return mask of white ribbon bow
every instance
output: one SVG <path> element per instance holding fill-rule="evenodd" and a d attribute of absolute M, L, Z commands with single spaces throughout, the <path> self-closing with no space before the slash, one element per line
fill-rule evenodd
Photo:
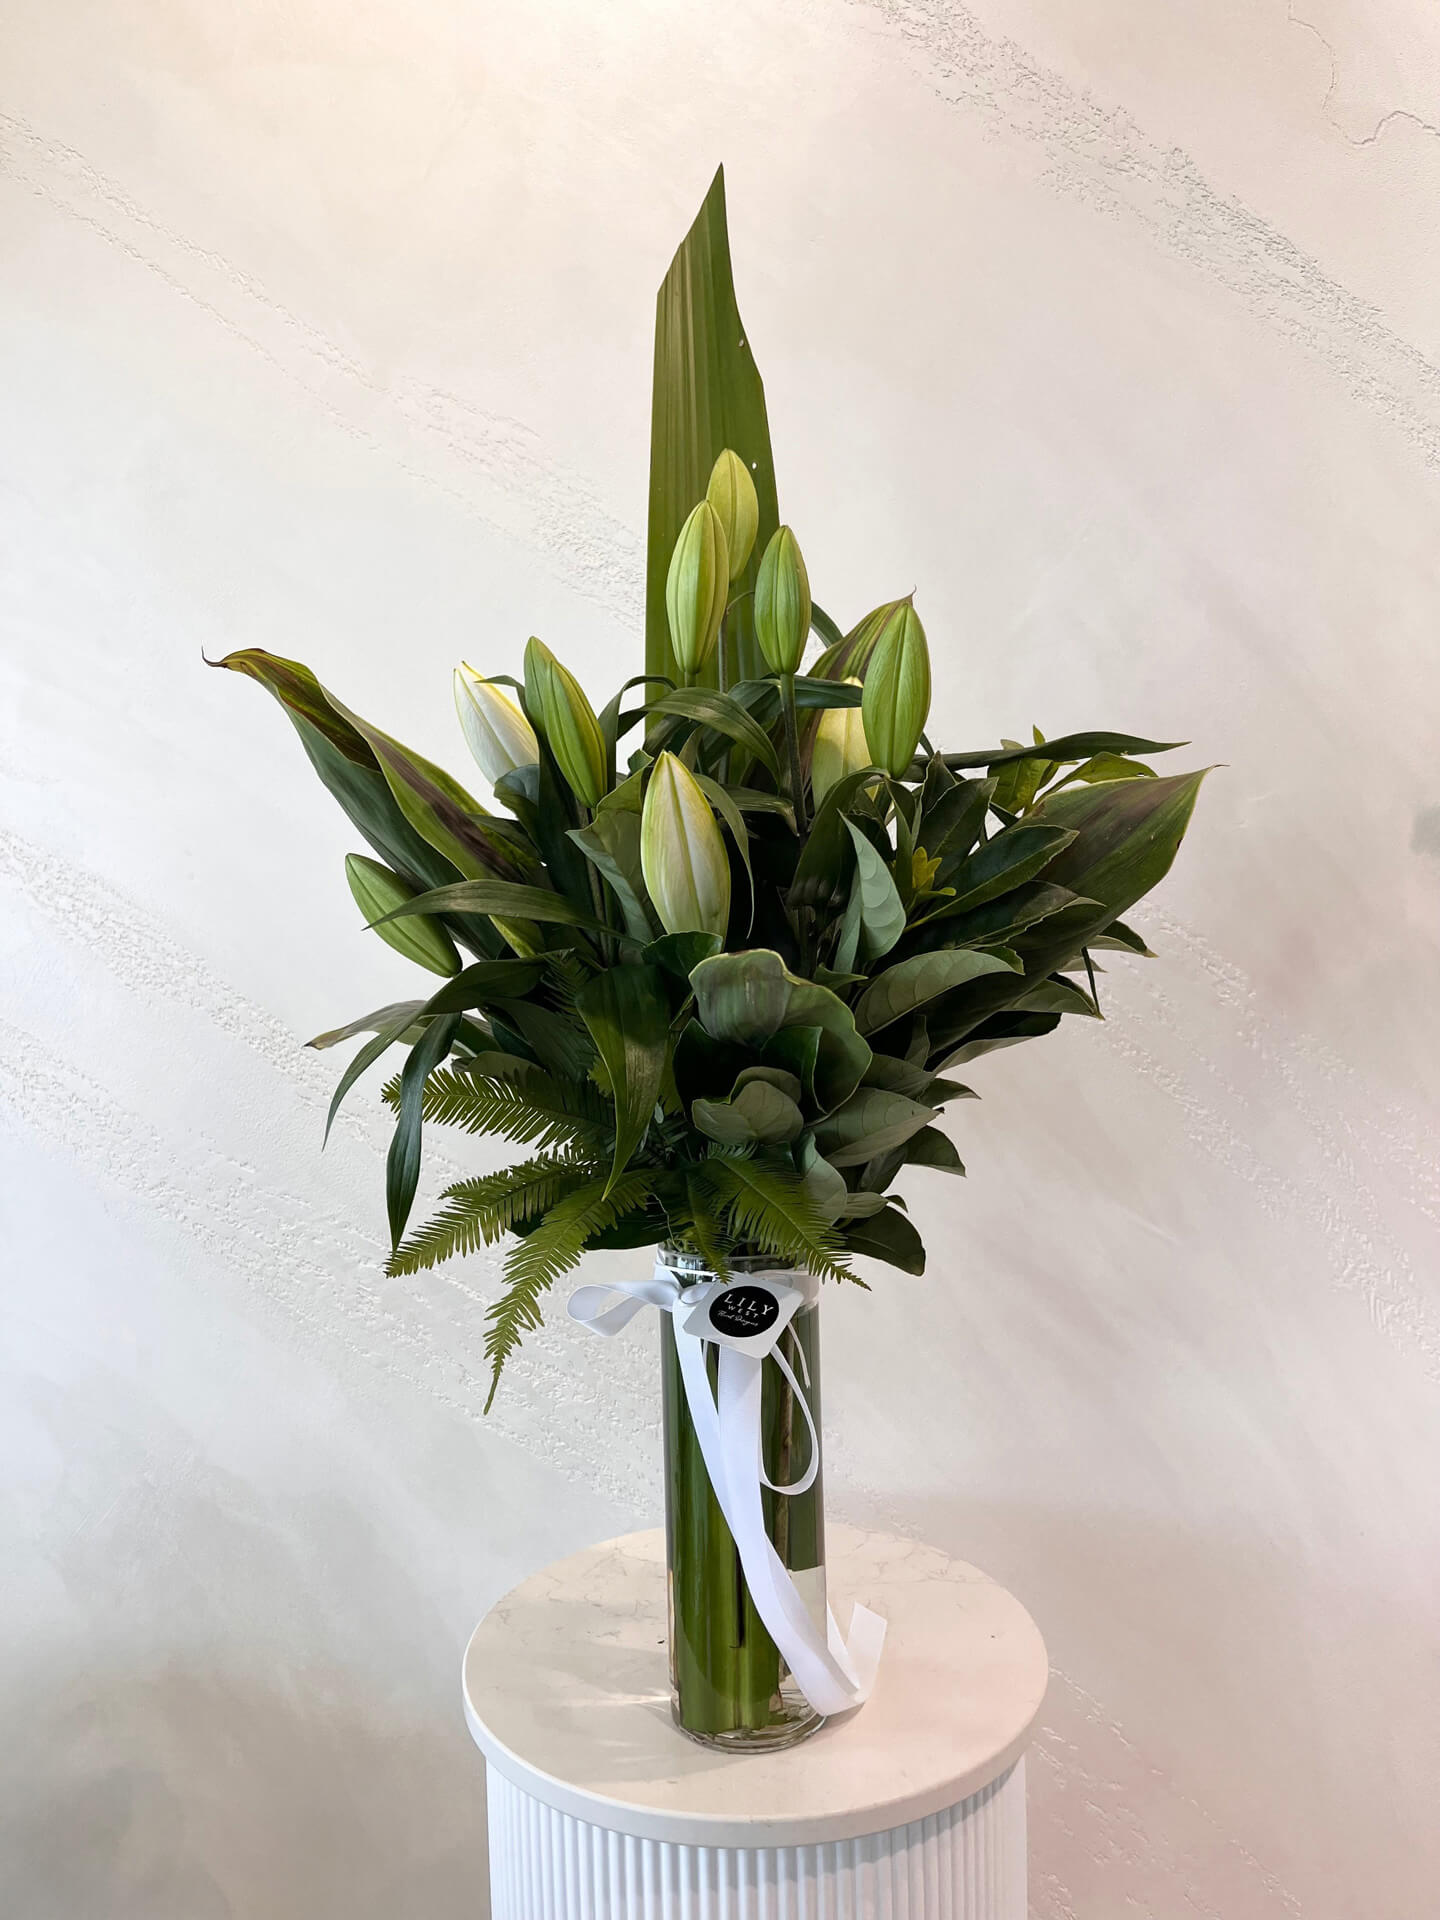
<path fill-rule="evenodd" d="M 812 1485 L 819 1466 L 819 1435 L 802 1386 L 777 1345 L 771 1354 L 791 1386 L 811 1434 L 810 1462 L 801 1480 L 779 1488 L 765 1476 L 761 1443 L 762 1354 L 719 1342 L 717 1394 L 712 1395 L 706 1364 L 707 1340 L 688 1329 L 681 1316 L 707 1301 L 714 1282 L 687 1286 L 659 1260 L 652 1279 L 580 1286 L 567 1302 L 570 1317 L 601 1336 L 616 1336 L 646 1305 L 670 1312 L 689 1412 L 715 1495 L 733 1538 L 756 1611 L 810 1705 L 826 1717 L 858 1707 L 871 1691 L 886 1631 L 885 1619 L 856 1602 L 847 1640 L 827 1607 L 827 1633 L 822 1635 L 771 1542 L 764 1524 L 762 1488 L 796 1495 Z"/>

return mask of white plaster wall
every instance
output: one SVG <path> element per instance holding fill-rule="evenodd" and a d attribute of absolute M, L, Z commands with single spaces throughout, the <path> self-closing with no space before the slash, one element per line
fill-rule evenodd
<path fill-rule="evenodd" d="M 538 630 L 600 691 L 638 663 L 652 293 L 718 159 L 726 159 L 741 300 L 768 386 L 783 499 L 824 602 L 843 617 L 916 584 L 938 659 L 937 732 L 953 745 L 1100 723 L 1189 739 L 1214 776 L 1176 874 L 1142 920 L 1162 958 L 1111 967 L 1108 1022 L 983 1062 L 958 1128 L 970 1181 L 912 1183 L 933 1266 L 826 1308 L 833 1506 L 980 1560 L 1031 1604 L 1057 1666 L 1033 1775 L 1033 1912 L 1043 1920 L 1408 1920 L 1433 1911 L 1440 1864 L 1436 1462 L 1440 1454 L 1436 964 L 1440 933 L 1440 288 L 1434 252 L 1440 23 L 1420 0 L 827 0 L 538 4 L 536 0 L 10 0 L 0 17 L 0 906 L 4 1388 L 0 1396 L 0 1912 L 25 1920 L 446 1920 L 485 1912 L 480 1777 L 455 1710 L 457 1656 L 471 1620 L 527 1567 L 657 1512 L 650 1340 L 595 1352 L 552 1327 L 483 1422 L 480 1323 L 493 1261 L 392 1284 L 381 1277 L 383 1122 L 362 1099 L 318 1154 L 333 1065 L 296 1042 L 401 990 L 409 971 L 358 929 L 339 866 L 353 839 L 260 690 L 202 667 L 199 654 L 255 643 L 305 658 L 353 704 L 460 767 L 446 678 L 461 652 L 500 667 Z"/>

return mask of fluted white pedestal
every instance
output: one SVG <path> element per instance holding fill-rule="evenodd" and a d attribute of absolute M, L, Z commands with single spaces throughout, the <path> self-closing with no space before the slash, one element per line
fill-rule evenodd
<path fill-rule="evenodd" d="M 885 1614 L 891 1626 L 875 1694 L 865 1706 L 781 1754 L 723 1755 L 685 1739 L 669 1720 L 662 1532 L 633 1534 L 570 1557 L 521 1583 L 478 1626 L 464 1658 L 466 1720 L 488 1763 L 492 1920 L 1026 1920 L 1024 1749 L 1045 1693 L 1047 1662 L 1038 1630 L 1018 1602 L 983 1573 L 914 1542 L 829 1528 L 831 1596 L 841 1619 L 857 1599 Z"/>

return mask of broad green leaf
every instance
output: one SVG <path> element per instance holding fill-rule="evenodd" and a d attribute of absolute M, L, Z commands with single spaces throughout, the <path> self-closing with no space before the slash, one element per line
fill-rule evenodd
<path fill-rule="evenodd" d="M 968 856 L 952 878 L 956 898 L 947 903 L 934 918 L 945 918 L 1003 895 L 1044 870 L 1070 843 L 1074 832 L 1053 823 L 1038 824 L 1038 812 L 1021 825 L 1006 828 Z M 1046 875 L 1053 883 L 1058 878 L 1053 872 Z"/>
<path fill-rule="evenodd" d="M 695 778 L 703 793 L 720 815 L 731 835 L 744 867 L 750 892 L 751 905 L 749 926 L 753 926 L 755 895 L 755 880 L 750 857 L 750 835 L 738 806 L 724 785 L 697 770 Z"/>
<path fill-rule="evenodd" d="M 824 1035 L 819 1027 L 785 1027 L 763 1045 L 763 1058 L 766 1064 L 785 1072 L 800 1082 L 803 1102 L 811 1111 L 822 1110 L 848 1096 L 854 1085 L 832 1102 L 822 1099 L 815 1083 L 820 1072 L 820 1046 Z"/>
<path fill-rule="evenodd" d="M 743 1087 L 756 1082 L 763 1082 L 777 1089 L 797 1104 L 803 1099 L 802 1079 L 794 1073 L 777 1066 L 763 1064 L 745 1068 L 737 1077 L 734 1092 L 738 1093 Z"/>
<path fill-rule="evenodd" d="M 429 1074 L 448 1057 L 460 1021 L 452 1015 L 433 1021 L 409 1053 L 401 1078 L 400 1097 L 396 1126 L 387 1155 L 386 1176 L 387 1211 L 393 1252 L 402 1239 L 416 1189 L 420 1169 L 423 1099 Z"/>
<path fill-rule="evenodd" d="M 813 819 L 808 840 L 797 864 L 787 897 L 791 906 L 831 907 L 847 896 L 843 878 L 847 870 L 845 852 L 847 843 L 845 811 L 865 787 L 885 780 L 885 776 L 876 769 L 864 769 L 839 779 L 827 792 Z"/>
<path fill-rule="evenodd" d="M 933 1077 L 924 1067 L 887 1054 L 873 1053 L 865 1072 L 862 1085 L 876 1086 L 914 1098 L 924 1098 L 927 1090 L 933 1083 Z"/>
<path fill-rule="evenodd" d="M 719 952 L 724 944 L 720 935 L 701 932 L 690 932 L 677 934 L 666 934 L 652 941 L 642 950 L 642 960 L 660 967 L 668 974 L 683 982 L 688 996 L 689 990 L 689 975 L 700 962 Z"/>
<path fill-rule="evenodd" d="M 936 1117 L 935 1110 L 900 1094 L 863 1086 L 815 1128 L 816 1145 L 834 1166 L 862 1165 L 873 1156 L 903 1143 Z"/>
<path fill-rule="evenodd" d="M 655 939 L 655 924 L 648 908 L 640 862 L 640 815 L 624 810 L 608 810 L 598 807 L 588 827 L 570 830 L 569 837 L 596 867 L 620 904 L 628 934 L 643 945 Z"/>
<path fill-rule="evenodd" d="M 853 845 L 856 859 L 856 885 L 859 891 L 860 954 L 868 962 L 875 961 L 891 949 L 904 931 L 906 920 L 905 911 L 887 865 L 868 837 L 847 819 L 845 824 Z"/>
<path fill-rule="evenodd" d="M 1016 1011 L 1049 1013 L 1076 1014 L 1091 1018 L 1101 1018 L 1100 1011 L 1090 995 L 1074 984 L 1057 975 L 1038 982 L 1008 1004 Z"/>
<path fill-rule="evenodd" d="M 482 913 L 508 920 L 519 919 L 566 925 L 594 932 L 610 931 L 587 909 L 579 907 L 563 895 L 540 888 L 490 880 L 468 880 L 419 895 L 382 917 L 387 921 L 413 913 Z"/>
<path fill-rule="evenodd" d="M 840 1217 L 844 1221 L 870 1218 L 884 1210 L 888 1204 L 886 1196 L 881 1193 L 862 1190 L 847 1193 L 846 1201 Z"/>
<path fill-rule="evenodd" d="M 1155 770 L 1141 762 L 1116 753 L 1102 753 L 1093 756 L 1067 776 L 1052 792 L 1076 782 L 1091 784 L 1105 780 L 1139 778 L 1156 778 Z"/>
<path fill-rule="evenodd" d="M 1091 938 L 1087 943 L 1091 948 L 1124 951 L 1143 957 L 1151 958 L 1155 957 L 1143 937 L 1121 921 L 1116 920 L 1109 923 L 1104 932 Z"/>
<path fill-rule="evenodd" d="M 619 965 L 596 975 L 576 994 L 575 1005 L 584 1020 L 607 1071 L 615 1103 L 616 1137 L 609 1189 L 615 1185 L 645 1135 L 658 1100 L 665 1069 L 671 1015 L 669 999 L 660 969 L 643 965 Z"/>
<path fill-rule="evenodd" d="M 747 1050 L 733 1043 L 715 1039 L 705 1031 L 699 1020 L 692 1018 L 681 1031 L 674 1048 L 674 1068 L 677 1091 L 687 1106 L 697 1098 L 725 1098 L 732 1089 L 737 1076 L 752 1060 Z"/>
<path fill-rule="evenodd" d="M 933 1036 L 936 1043 L 932 1050 L 932 1062 L 941 1070 L 965 1063 L 987 1053 L 1051 1033 L 1059 1026 L 1062 1016 L 1054 1013 L 1001 1012 L 991 1015 L 979 1025 L 970 1029 L 967 1036 L 958 1044 L 947 1039 L 942 1030 Z"/>
<path fill-rule="evenodd" d="M 646 667 L 648 674 L 680 678 L 672 655 L 665 602 L 666 579 L 673 548 L 683 522 L 706 493 L 713 462 L 727 446 L 743 461 L 755 485 L 760 511 L 751 562 L 731 587 L 732 602 L 723 643 L 734 680 L 759 675 L 764 669 L 753 627 L 753 591 L 760 558 L 778 523 L 775 478 L 763 387 L 736 304 L 729 250 L 723 173 L 720 169 L 658 292 L 656 318 L 646 579 Z M 706 671 L 714 678 L 719 650 Z"/>
<path fill-rule="evenodd" d="M 920 1130 L 906 1144 L 905 1164 L 924 1166 L 963 1176 L 966 1170 L 950 1137 L 932 1124 Z"/>
<path fill-rule="evenodd" d="M 787 1094 L 764 1080 L 751 1079 L 728 1101 L 695 1100 L 690 1114 L 697 1129 L 723 1145 L 780 1144 L 797 1139 L 805 1126 L 799 1106 Z"/>
<path fill-rule="evenodd" d="M 919 955 L 890 967 L 876 977 L 860 999 L 855 1010 L 856 1023 L 861 1033 L 874 1033 L 941 994 L 985 974 L 1018 971 L 999 956 L 970 949 L 955 949 Z"/>
<path fill-rule="evenodd" d="M 733 741 L 762 762 L 778 780 L 780 776 L 779 761 L 775 747 L 768 735 L 745 708 L 729 695 L 704 687 L 677 688 L 650 704 L 647 710 L 652 716 L 666 716 L 690 721 L 720 734 Z"/>
<path fill-rule="evenodd" d="M 818 1214 L 828 1225 L 839 1218 L 849 1196 L 843 1175 L 822 1156 L 812 1137 L 807 1136 L 800 1149 L 798 1158 L 803 1184 Z"/>
<path fill-rule="evenodd" d="M 844 1234 L 844 1244 L 847 1251 L 881 1261 L 908 1273 L 920 1275 L 925 1271 L 925 1250 L 918 1232 L 912 1223 L 892 1205 L 872 1218 L 849 1223 Z"/>
<path fill-rule="evenodd" d="M 589 867 L 583 855 L 567 835 L 573 821 L 569 791 L 562 791 L 561 778 L 547 744 L 539 740 L 541 760 L 504 776 L 494 786 L 495 797 L 518 817 L 544 861 L 550 880 L 557 890 L 573 898 L 588 898 Z"/>

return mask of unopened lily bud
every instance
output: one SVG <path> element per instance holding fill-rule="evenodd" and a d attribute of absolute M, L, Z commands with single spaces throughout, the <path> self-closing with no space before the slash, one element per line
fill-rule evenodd
<path fill-rule="evenodd" d="M 756 632 L 763 655 L 773 672 L 791 675 L 798 670 L 810 630 L 811 600 L 807 571 L 798 543 L 789 526 L 780 526 L 771 537 L 761 561 L 756 582 L 754 612 Z"/>
<path fill-rule="evenodd" d="M 466 663 L 454 670 L 453 683 L 456 709 L 465 740 L 479 768 L 492 785 L 520 767 L 539 762 L 540 752 L 534 731 L 516 702 L 494 683 L 487 680 Z"/>
<path fill-rule="evenodd" d="M 666 607 L 673 651 L 682 673 L 692 677 L 701 670 L 714 650 L 726 604 L 730 574 L 725 528 L 710 501 L 704 499 L 692 511 L 681 529 L 672 554 L 666 582 Z"/>
<path fill-rule="evenodd" d="M 604 795 L 607 787 L 607 758 L 603 736 L 592 706 L 578 682 L 543 643 L 532 637 L 525 648 L 525 701 L 535 724 L 543 735 L 564 779 L 582 802 L 592 809 Z"/>
<path fill-rule="evenodd" d="M 731 887 L 730 868 L 725 846 L 710 803 L 688 768 L 674 754 L 662 751 L 650 772 L 642 812 L 640 851 L 643 876 L 651 900 L 667 933 L 704 932 L 725 935 L 729 916 Z"/>
<path fill-rule="evenodd" d="M 811 764 L 811 786 L 814 803 L 817 809 L 831 788 L 848 775 L 858 772 L 872 764 L 865 734 L 861 708 L 855 707 L 822 709 L 813 744 Z M 843 683 L 850 686 L 859 686 L 862 682 L 852 678 Z"/>
<path fill-rule="evenodd" d="M 872 762 L 895 778 L 904 777 L 912 763 L 930 707 L 931 683 L 928 647 L 922 623 L 908 598 L 894 605 L 876 641 L 865 676 L 862 709 L 864 729 Z"/>
<path fill-rule="evenodd" d="M 719 518 L 726 537 L 729 581 L 734 582 L 744 570 L 749 560 L 758 530 L 759 508 L 757 493 L 749 469 L 733 450 L 726 448 L 716 459 L 707 487 L 707 499 Z"/>
<path fill-rule="evenodd" d="M 430 916 L 414 915 L 373 927 L 374 922 L 415 896 L 415 890 L 383 864 L 371 858 L 352 854 L 345 859 L 346 874 L 352 894 L 366 921 L 384 942 L 408 959 L 437 974 L 449 976 L 460 972 L 461 963 L 457 950 L 442 925 Z"/>

